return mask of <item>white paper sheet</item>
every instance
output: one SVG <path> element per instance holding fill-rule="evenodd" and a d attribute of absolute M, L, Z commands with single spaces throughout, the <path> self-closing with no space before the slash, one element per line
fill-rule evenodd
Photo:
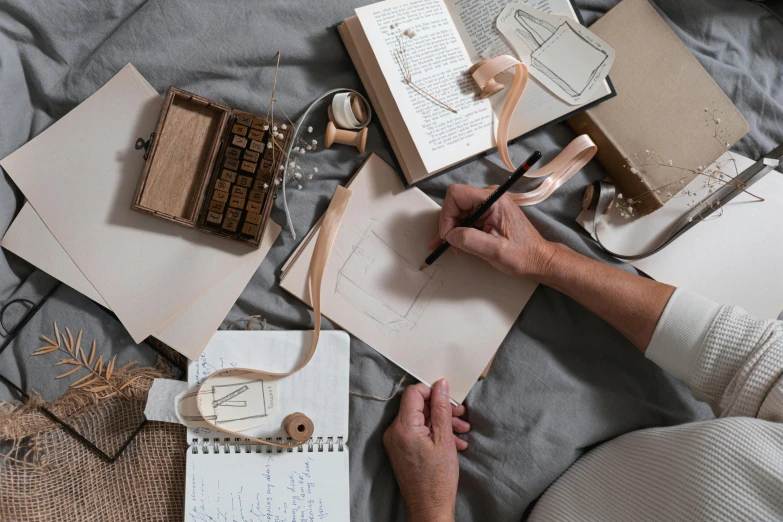
<path fill-rule="evenodd" d="M 347 333 L 340 331 L 322 331 L 314 358 L 304 368 L 290 376 L 277 380 L 278 406 L 266 425 L 253 428 L 242 432 L 252 437 L 261 438 L 287 437 L 282 427 L 282 419 L 290 413 L 299 412 L 304 413 L 313 421 L 315 428 L 314 437 L 348 437 L 348 402 L 350 359 L 350 339 Z M 312 331 L 218 331 L 197 361 L 191 362 L 188 367 L 188 384 L 193 392 L 207 377 L 216 371 L 231 367 L 256 369 L 273 372 L 284 372 L 293 369 L 310 346 Z M 212 428 L 197 427 L 188 429 L 188 439 L 219 436 L 220 432 Z"/>
<path fill-rule="evenodd" d="M 722 304 L 739 305 L 750 313 L 763 318 L 776 318 L 783 309 L 783 279 L 781 275 L 783 256 L 783 241 L 780 234 L 783 229 L 783 175 L 773 170 L 754 184 L 749 191 L 766 199 L 762 203 L 747 194 L 741 194 L 723 206 L 723 216 L 711 217 L 695 226 L 657 253 L 644 259 L 629 261 L 632 265 L 659 281 L 689 290 Z M 620 217 L 616 207 L 599 223 L 599 233 L 601 240 L 607 248 L 621 254 L 633 254 L 642 252 L 660 243 L 677 221 L 690 210 L 689 203 L 700 201 L 701 197 L 675 196 L 660 209 L 649 215 L 630 221 Z M 735 153 L 726 153 L 712 165 L 733 176 L 755 162 Z M 592 234 L 593 211 L 583 211 L 576 220 Z M 704 177 L 699 176 L 684 188 L 704 195 Z"/>
<path fill-rule="evenodd" d="M 349 469 L 348 450 L 340 452 L 283 452 L 192 454 L 189 450 L 187 457 L 185 503 L 185 520 L 189 522 L 232 521 L 295 521 L 344 522 L 350 520 Z"/>
<path fill-rule="evenodd" d="M 427 241 L 437 235 L 439 206 L 417 188 L 405 191 L 396 172 L 379 157 L 372 155 L 350 183 L 353 194 L 329 258 L 322 285 L 321 306 L 322 313 L 429 386 L 442 377 L 450 378 L 452 400 L 462 402 L 498 348 L 536 287 L 532 281 L 504 275 L 478 258 L 449 251 L 422 273 L 417 269 L 428 254 Z M 306 302 L 310 302 L 306 280 L 315 239 L 311 239 L 280 282 L 282 287 Z"/>
<path fill-rule="evenodd" d="M 174 318 L 171 322 L 155 331 L 152 335 L 192 360 L 199 356 L 273 245 L 282 228 L 270 219 L 267 224 L 261 244 L 245 263 Z M 103 306 L 110 308 L 51 233 L 30 204 L 26 203 L 2 239 L 0 245 Z"/>
<path fill-rule="evenodd" d="M 0 163 L 24 194 L 50 231 L 137 342 L 160 329 L 254 256 L 256 249 L 132 211 L 130 207 L 144 162 L 142 154 L 133 148 L 137 138 L 149 136 L 157 121 L 162 102 L 160 97 L 129 63 L 97 92 L 34 139 L 4 159 Z"/>

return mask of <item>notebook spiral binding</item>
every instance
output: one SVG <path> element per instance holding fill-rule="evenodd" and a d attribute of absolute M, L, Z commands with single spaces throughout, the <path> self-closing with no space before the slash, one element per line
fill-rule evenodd
<path fill-rule="evenodd" d="M 242 438 L 212 438 L 192 439 L 191 445 L 191 452 L 195 454 L 244 453 L 268 453 L 299 452 L 331 452 L 335 451 L 344 452 L 343 436 L 338 437 L 326 437 L 325 443 L 323 437 L 312 438 L 305 444 L 296 448 L 283 448 L 254 443 Z M 282 443 L 284 439 L 279 437 L 274 439 L 266 438 L 265 440 Z M 284 442 L 292 443 L 294 439 L 287 437 Z"/>

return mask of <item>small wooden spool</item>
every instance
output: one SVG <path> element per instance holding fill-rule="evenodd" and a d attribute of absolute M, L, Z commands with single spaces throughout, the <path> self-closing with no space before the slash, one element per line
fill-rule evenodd
<path fill-rule="evenodd" d="M 366 145 L 368 130 L 366 127 L 358 131 L 354 131 L 338 129 L 334 123 L 331 120 L 327 125 L 325 136 L 325 144 L 326 148 L 330 148 L 333 143 L 336 143 L 354 146 L 358 149 L 359 153 L 364 153 Z"/>
<path fill-rule="evenodd" d="M 314 426 L 312 421 L 305 414 L 298 412 L 289 415 L 284 419 L 283 424 L 284 429 L 290 438 L 298 442 L 304 442 L 310 439 L 314 432 Z"/>
<path fill-rule="evenodd" d="M 499 83 L 493 78 L 488 81 L 479 94 L 479 99 L 484 99 L 489 97 L 501 91 L 505 88 L 504 84 Z M 481 61 L 471 66 L 468 72 L 471 75 L 487 61 L 482 59 Z"/>

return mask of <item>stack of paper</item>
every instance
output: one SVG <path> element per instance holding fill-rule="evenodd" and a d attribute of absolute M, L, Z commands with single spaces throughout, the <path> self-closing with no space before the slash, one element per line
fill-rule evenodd
<path fill-rule="evenodd" d="M 132 211 L 130 207 L 144 160 L 142 152 L 134 149 L 136 138 L 149 136 L 155 126 L 162 103 L 161 97 L 130 63 L 97 92 L 33 140 L 2 160 L 0 164 L 29 200 L 0 244 L 113 311 L 137 343 L 152 335 L 194 360 L 199 356 L 281 231 L 278 225 L 270 223 L 258 250 Z"/>
<path fill-rule="evenodd" d="M 763 318 L 776 318 L 783 308 L 783 279 L 780 274 L 783 245 L 779 235 L 783 225 L 783 175 L 774 170 L 751 186 L 748 192 L 765 199 L 761 201 L 745 192 L 723 206 L 722 210 L 698 224 L 657 253 L 643 259 L 630 261 L 633 266 L 659 281 L 686 289 L 725 305 L 739 305 L 750 313 Z M 679 194 L 654 213 L 630 221 L 620 217 L 616 206 L 599 222 L 598 231 L 602 243 L 611 251 L 625 255 L 639 254 L 661 243 L 679 220 L 709 194 L 705 176 L 698 176 Z M 755 162 L 735 153 L 726 153 L 704 171 L 718 170 L 733 178 Z M 586 210 L 576 220 L 592 234 L 593 211 Z"/>

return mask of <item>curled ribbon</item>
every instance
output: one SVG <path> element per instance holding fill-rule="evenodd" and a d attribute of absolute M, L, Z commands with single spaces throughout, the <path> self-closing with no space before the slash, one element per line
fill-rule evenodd
<path fill-rule="evenodd" d="M 525 177 L 531 178 L 548 177 L 539 187 L 526 193 L 509 194 L 518 206 L 528 206 L 542 202 L 584 166 L 597 153 L 597 145 L 586 135 L 580 135 L 571 142 L 551 161 L 545 165 L 526 173 Z M 515 170 L 508 152 L 508 132 L 512 116 L 522 96 L 528 81 L 528 71 L 526 65 L 509 55 L 502 55 L 477 64 L 472 74 L 474 80 L 483 91 L 498 74 L 514 66 L 514 77 L 499 119 L 496 139 L 499 155 L 505 166 L 511 170 Z"/>
<path fill-rule="evenodd" d="M 219 370 L 205 379 L 199 388 L 197 398 L 206 397 L 216 379 L 223 377 L 248 374 L 252 378 L 277 379 L 291 375 L 305 367 L 314 356 L 318 343 L 321 326 L 320 295 L 322 281 L 327 262 L 343 217 L 347 208 L 352 192 L 348 189 L 338 186 L 333 198 L 325 214 L 314 249 L 309 271 L 309 281 L 314 317 L 314 329 L 311 345 L 305 358 L 292 370 L 285 372 L 269 372 L 246 368 L 231 368 Z M 201 400 L 197 400 L 198 411 L 205 421 L 217 430 L 261 444 L 284 448 L 292 448 L 306 444 L 315 429 L 312 422 L 306 415 L 297 412 L 287 416 L 282 426 L 295 443 L 281 443 L 258 438 L 248 437 L 240 432 L 231 431 L 222 426 L 217 426 L 212 420 L 209 413 L 203 409 Z"/>

